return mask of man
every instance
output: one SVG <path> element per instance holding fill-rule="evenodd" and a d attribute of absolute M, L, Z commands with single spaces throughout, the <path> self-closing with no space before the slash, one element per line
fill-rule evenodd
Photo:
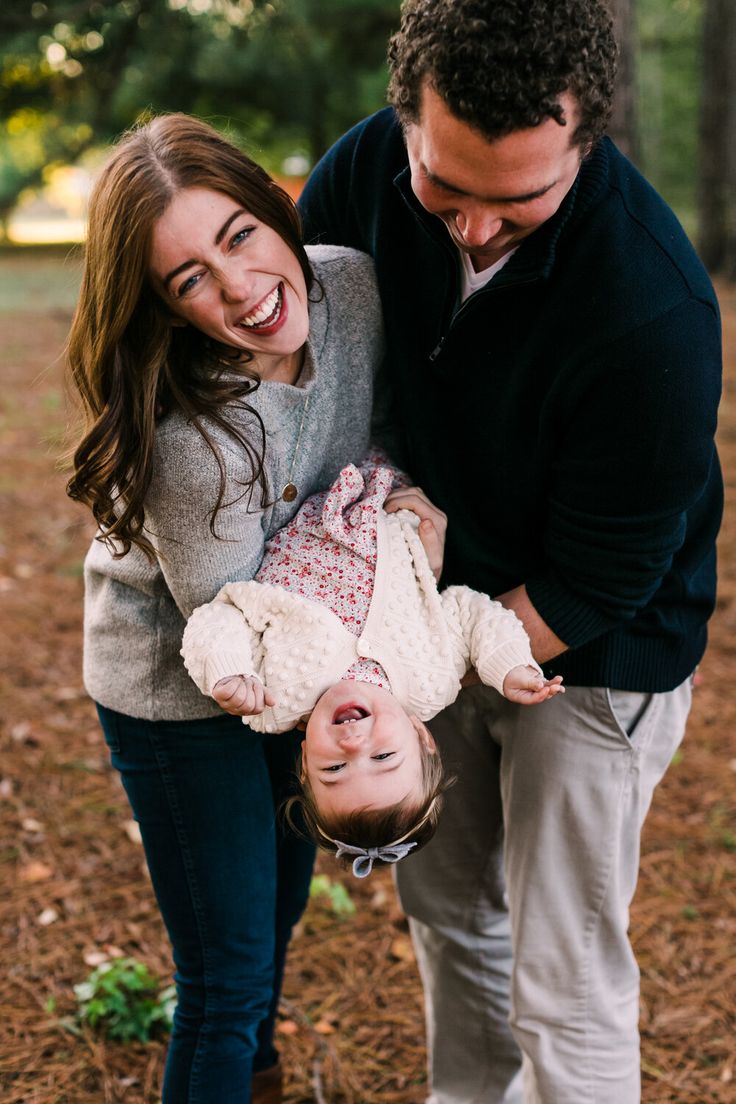
<path fill-rule="evenodd" d="M 433 1104 L 633 1104 L 640 1099 L 637 968 L 627 936 L 628 909 L 636 884 L 640 830 L 654 790 L 681 739 L 690 703 L 690 677 L 704 651 L 715 586 L 715 540 L 723 504 L 714 440 L 721 367 L 718 307 L 710 284 L 673 214 L 603 134 L 609 114 L 616 53 L 609 14 L 598 0 L 405 0 L 400 30 L 391 41 L 391 107 L 361 123 L 336 144 L 315 170 L 302 199 L 307 238 L 356 246 L 375 258 L 385 315 L 390 379 L 407 453 L 402 459 L 429 497 L 449 516 L 444 583 L 464 583 L 499 597 L 522 617 L 547 676 L 563 674 L 568 693 L 537 711 L 524 711 L 485 688 L 471 687 L 431 727 L 459 777 L 433 844 L 397 868 L 400 895 L 411 922 L 426 994 Z"/>

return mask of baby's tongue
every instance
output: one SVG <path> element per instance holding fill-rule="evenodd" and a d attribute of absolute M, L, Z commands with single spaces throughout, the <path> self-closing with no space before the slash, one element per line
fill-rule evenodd
<path fill-rule="evenodd" d="M 359 720 L 366 716 L 366 712 L 354 706 L 350 706 L 343 708 L 336 713 L 333 723 L 338 724 L 345 723 L 346 721 Z"/>

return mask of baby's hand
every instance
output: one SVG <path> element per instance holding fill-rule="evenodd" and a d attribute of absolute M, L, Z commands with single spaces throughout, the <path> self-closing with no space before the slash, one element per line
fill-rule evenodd
<path fill-rule="evenodd" d="M 552 679 L 546 679 L 533 667 L 518 665 L 510 670 L 506 676 L 503 685 L 503 693 L 506 698 L 519 704 L 530 705 L 538 704 L 560 693 L 565 692 L 562 682 L 562 676 L 557 676 Z"/>
<path fill-rule="evenodd" d="M 266 689 L 258 678 L 254 676 L 235 675 L 221 679 L 215 685 L 212 691 L 213 698 L 224 710 L 233 715 L 240 716 L 245 716 L 261 714 L 266 706 L 272 706 L 276 703 L 273 695 Z"/>

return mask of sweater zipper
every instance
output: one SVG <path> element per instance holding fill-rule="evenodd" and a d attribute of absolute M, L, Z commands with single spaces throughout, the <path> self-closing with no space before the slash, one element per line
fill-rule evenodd
<path fill-rule="evenodd" d="M 478 302 L 480 297 L 505 290 L 507 288 L 517 288 L 537 281 L 538 277 L 532 276 L 495 288 L 485 287 L 479 289 L 466 299 L 459 309 L 451 318 L 447 330 L 429 356 L 429 361 L 434 364 L 439 357 L 446 342 L 455 326 L 464 314 Z"/>

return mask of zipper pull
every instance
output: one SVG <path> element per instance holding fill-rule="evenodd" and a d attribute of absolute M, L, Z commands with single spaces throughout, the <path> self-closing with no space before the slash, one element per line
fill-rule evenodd
<path fill-rule="evenodd" d="M 430 363 L 434 363 L 440 355 L 442 349 L 445 342 L 445 337 L 442 337 L 440 341 L 430 355 L 429 358 Z"/>

